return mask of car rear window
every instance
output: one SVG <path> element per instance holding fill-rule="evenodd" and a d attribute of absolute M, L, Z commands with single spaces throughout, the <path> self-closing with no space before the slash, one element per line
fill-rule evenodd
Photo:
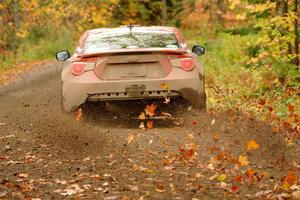
<path fill-rule="evenodd" d="M 113 31 L 90 35 L 86 40 L 84 50 L 86 53 L 90 53 L 99 51 L 104 50 L 123 49 L 138 48 L 179 48 L 179 44 L 177 39 L 174 33 L 165 31 L 150 31 L 132 30 L 132 32 L 128 31 L 122 32 Z"/>

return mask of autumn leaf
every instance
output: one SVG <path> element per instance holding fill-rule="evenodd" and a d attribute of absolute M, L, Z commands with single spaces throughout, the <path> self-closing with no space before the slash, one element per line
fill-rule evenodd
<path fill-rule="evenodd" d="M 147 128 L 152 129 L 150 128 L 154 128 L 153 127 L 154 122 L 152 120 L 148 120 L 147 123 Z"/>
<path fill-rule="evenodd" d="M 261 146 L 255 142 L 257 141 L 251 140 L 247 143 L 247 149 L 250 150 L 256 150 Z"/>
<path fill-rule="evenodd" d="M 79 121 L 81 120 L 82 116 L 82 110 L 80 107 L 76 112 L 75 110 L 75 115 L 76 121 L 80 122 Z"/>
<path fill-rule="evenodd" d="M 127 138 L 127 143 L 130 144 L 134 139 L 135 138 L 134 135 L 129 135 Z"/>
<path fill-rule="evenodd" d="M 259 99 L 258 102 L 259 105 L 262 106 L 266 104 L 266 100 L 264 99 Z"/>
<path fill-rule="evenodd" d="M 161 82 L 160 87 L 165 90 L 169 90 L 169 85 L 166 83 L 162 83 Z"/>
<path fill-rule="evenodd" d="M 298 179 L 298 178 L 293 172 L 289 171 L 287 176 L 285 177 L 284 181 L 290 184 L 291 185 L 295 183 Z"/>
<path fill-rule="evenodd" d="M 193 120 L 192 123 L 192 125 L 197 125 L 199 123 L 195 120 Z"/>
<path fill-rule="evenodd" d="M 221 149 L 217 148 L 219 147 L 213 146 L 209 148 L 209 151 L 212 153 L 217 152 Z"/>
<path fill-rule="evenodd" d="M 227 176 L 226 174 L 220 174 L 222 175 L 218 176 L 217 180 L 221 182 L 224 182 L 226 180 Z"/>
<path fill-rule="evenodd" d="M 157 107 L 157 105 L 156 104 L 152 104 L 149 106 L 150 105 L 146 105 L 145 111 L 146 115 L 147 115 L 151 117 L 155 115 L 155 111 Z"/>
<path fill-rule="evenodd" d="M 232 185 L 231 187 L 231 191 L 234 192 L 238 191 L 239 189 L 237 185 Z"/>
<path fill-rule="evenodd" d="M 165 187 L 163 182 L 161 181 L 156 181 L 155 184 L 155 190 L 158 192 L 165 192 Z"/>
<path fill-rule="evenodd" d="M 213 135 L 213 139 L 215 142 L 219 141 L 220 137 L 220 134 L 216 133 L 214 134 Z"/>
<path fill-rule="evenodd" d="M 142 111 L 140 115 L 139 116 L 140 121 L 141 120 L 145 120 L 146 118 L 144 111 L 143 113 Z"/>
<path fill-rule="evenodd" d="M 28 178 L 29 176 L 29 174 L 25 173 L 19 173 L 18 177 L 23 178 Z"/>
<path fill-rule="evenodd" d="M 290 113 L 294 113 L 295 111 L 295 106 L 290 104 L 288 106 L 288 110 Z"/>
<path fill-rule="evenodd" d="M 238 159 L 238 163 L 239 162 L 241 166 L 247 166 L 249 164 L 248 157 L 246 156 L 240 155 Z"/>
<path fill-rule="evenodd" d="M 188 160 L 193 156 L 195 152 L 193 148 L 189 149 L 180 148 L 179 150 L 181 155 L 181 158 L 187 160 Z"/>
<path fill-rule="evenodd" d="M 234 180 L 239 183 L 243 180 L 243 177 L 241 175 L 237 175 L 239 176 L 234 177 Z"/>
<path fill-rule="evenodd" d="M 287 191 L 289 190 L 291 186 L 288 182 L 284 181 L 282 185 L 282 188 Z"/>
<path fill-rule="evenodd" d="M 248 178 L 253 178 L 254 174 L 255 174 L 255 170 L 251 169 L 248 169 L 245 173 Z"/>

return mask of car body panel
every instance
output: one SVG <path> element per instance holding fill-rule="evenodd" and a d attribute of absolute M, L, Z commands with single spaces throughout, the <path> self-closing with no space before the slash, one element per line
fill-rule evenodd
<path fill-rule="evenodd" d="M 181 34 L 176 28 L 164 27 L 135 27 L 132 29 L 157 30 L 169 31 L 175 34 L 177 39 L 180 44 L 180 48 L 173 49 L 165 48 L 144 48 L 122 49 L 105 50 L 94 53 L 85 53 L 83 49 L 85 39 L 92 34 L 100 34 L 105 31 L 109 30 L 120 31 L 128 31 L 127 27 L 126 28 L 96 29 L 88 31 L 80 38 L 76 51 L 71 58 L 66 61 L 62 73 L 62 84 L 63 106 L 66 111 L 75 111 L 79 106 L 87 101 L 97 101 L 138 99 L 159 98 L 164 98 L 172 96 L 181 96 L 193 104 L 195 108 L 203 108 L 205 94 L 204 83 L 204 71 L 203 67 L 197 59 L 197 55 L 188 50 L 187 46 Z M 77 76 L 72 73 L 71 65 L 78 62 L 95 63 L 89 65 L 83 74 Z M 194 68 L 190 71 L 186 71 L 181 68 L 176 66 L 176 62 L 182 58 L 193 59 L 193 64 Z"/>

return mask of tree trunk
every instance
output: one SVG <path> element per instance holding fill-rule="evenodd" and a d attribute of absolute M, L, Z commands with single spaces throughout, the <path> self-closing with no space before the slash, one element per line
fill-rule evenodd
<path fill-rule="evenodd" d="M 295 57 L 294 64 L 298 66 L 299 66 L 299 29 L 298 12 L 298 0 L 294 0 L 294 7 L 295 5 L 294 11 L 295 17 L 294 26 L 295 38 L 294 42 L 295 50 Z"/>
<path fill-rule="evenodd" d="M 161 9 L 162 13 L 161 23 L 164 27 L 167 23 L 168 16 L 167 13 L 167 4 L 166 0 L 162 0 L 162 9 L 161 7 L 162 11 Z"/>

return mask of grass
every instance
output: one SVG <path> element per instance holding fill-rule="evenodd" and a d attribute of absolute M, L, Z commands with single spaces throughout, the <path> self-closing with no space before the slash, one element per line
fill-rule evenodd
<path fill-rule="evenodd" d="M 295 130 L 298 125 L 300 129 L 300 106 L 300 91 L 299 87 L 289 87 L 293 84 L 291 79 L 287 76 L 287 82 L 283 84 L 279 81 L 273 68 L 268 67 L 252 68 L 246 67 L 245 63 L 249 58 L 247 54 L 247 48 L 251 42 L 256 40 L 259 35 L 251 34 L 243 36 L 221 33 L 212 36 L 208 33 L 204 33 L 187 30 L 182 30 L 190 46 L 197 44 L 204 45 L 207 49 L 207 54 L 199 58 L 205 67 L 206 75 L 206 90 L 208 98 L 208 110 L 217 112 L 224 111 L 231 109 L 245 113 L 261 120 L 266 120 L 270 122 L 274 125 L 285 124 L 287 128 Z"/>

